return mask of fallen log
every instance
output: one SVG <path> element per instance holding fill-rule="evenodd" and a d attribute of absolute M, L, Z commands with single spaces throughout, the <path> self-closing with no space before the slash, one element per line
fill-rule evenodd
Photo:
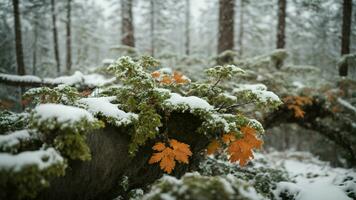
<path fill-rule="evenodd" d="M 130 142 L 130 137 L 129 132 L 132 131 L 132 127 L 120 128 L 108 126 L 103 129 L 90 134 L 87 139 L 92 152 L 92 159 L 86 162 L 78 161 L 72 161 L 68 163 L 68 167 L 65 176 L 57 178 L 51 181 L 50 187 L 41 192 L 37 199 L 52 199 L 50 200 L 75 199 L 89 200 L 94 199 L 112 199 L 120 195 L 125 197 L 126 193 L 131 189 L 144 187 L 153 182 L 162 176 L 163 172 L 158 165 L 149 165 L 148 161 L 153 152 L 152 147 L 156 141 L 147 142 L 145 146 L 141 147 L 134 157 L 130 157 L 128 153 L 128 146 Z M 202 156 L 202 152 L 208 144 L 208 139 L 203 135 L 196 132 L 197 128 L 203 123 L 198 118 L 191 114 L 185 113 L 173 113 L 168 121 L 166 127 L 160 129 L 169 131 L 169 138 L 173 138 L 190 145 L 191 150 L 193 154 L 189 161 L 189 165 L 178 164 L 175 168 L 172 174 L 177 177 L 181 176 L 186 172 L 191 170 L 197 167 Z M 125 176 L 129 179 L 124 187 L 121 183 Z"/>
<path fill-rule="evenodd" d="M 339 146 L 345 150 L 348 154 L 348 161 L 352 166 L 356 166 L 356 137 L 354 133 L 356 132 L 356 128 L 353 124 L 352 119 L 343 118 L 341 114 L 335 113 L 326 108 L 325 104 L 325 100 L 314 97 L 312 105 L 304 105 L 302 108 L 305 113 L 303 117 L 295 117 L 293 110 L 289 109 L 288 105 L 284 105 L 280 106 L 278 110 L 276 110 L 265 117 L 263 121 L 264 128 L 268 129 L 283 123 L 295 123 L 304 128 L 315 131 L 319 133 L 323 136 L 332 141 Z"/>

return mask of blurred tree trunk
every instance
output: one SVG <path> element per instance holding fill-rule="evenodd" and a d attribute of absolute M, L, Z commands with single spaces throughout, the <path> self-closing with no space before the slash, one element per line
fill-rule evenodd
<path fill-rule="evenodd" d="M 352 4 L 352 0 L 344 0 L 343 3 L 343 19 L 342 28 L 341 47 L 341 55 L 349 54 L 350 52 L 350 42 L 351 28 Z M 348 72 L 348 65 L 346 61 L 345 64 L 339 66 L 339 75 L 342 76 L 347 76 Z"/>
<path fill-rule="evenodd" d="M 238 40 L 239 52 L 239 56 L 242 57 L 243 53 L 243 40 L 244 26 L 244 22 L 243 24 L 244 18 L 244 0 L 240 0 L 240 14 L 239 18 L 240 22 L 239 27 L 239 36 Z"/>
<path fill-rule="evenodd" d="M 71 71 L 72 60 L 71 55 L 71 0 L 67 0 L 67 15 L 66 28 L 67 32 L 66 39 L 66 46 L 67 50 L 66 61 L 66 72 L 68 75 Z"/>
<path fill-rule="evenodd" d="M 19 7 L 19 1 L 17 0 L 12 0 L 13 6 L 14 21 L 15 37 L 16 58 L 17 66 L 17 74 L 20 75 L 24 75 L 26 74 L 25 69 L 23 52 L 22 39 L 21 27 L 21 23 Z M 20 95 L 19 99 L 21 103 L 22 101 L 22 96 L 24 93 L 26 88 L 22 87 L 20 89 Z M 24 109 L 23 105 L 22 108 L 23 109 Z"/>
<path fill-rule="evenodd" d="M 56 19 L 55 4 L 55 0 L 51 0 L 51 5 L 52 23 L 52 30 L 53 34 L 54 50 L 55 58 L 56 62 L 57 74 L 60 75 L 60 60 L 59 56 L 58 41 L 58 36 L 56 24 Z"/>
<path fill-rule="evenodd" d="M 12 0 L 13 6 L 14 19 L 15 37 L 16 53 L 17 71 L 18 75 L 24 75 L 26 74 L 25 69 L 23 52 L 22 39 L 21 27 L 21 23 L 19 7 L 19 1 L 17 0 Z"/>
<path fill-rule="evenodd" d="M 185 26 L 186 24 L 185 31 L 186 38 L 185 45 L 185 54 L 188 55 L 190 54 L 190 0 L 186 0 L 186 13 L 185 11 L 186 17 L 185 15 L 186 19 Z"/>
<path fill-rule="evenodd" d="M 133 47 L 135 47 L 134 32 L 133 22 L 132 9 L 132 0 L 121 0 L 122 18 L 122 44 Z"/>
<path fill-rule="evenodd" d="M 32 68 L 32 74 L 35 75 L 36 75 L 37 69 L 37 50 L 38 34 L 38 27 L 37 20 L 34 25 L 34 34 L 33 32 L 34 36 L 33 46 L 32 49 L 33 47 L 33 51 Z"/>
<path fill-rule="evenodd" d="M 277 41 L 276 48 L 279 49 L 284 49 L 285 47 L 285 36 L 286 18 L 286 8 L 287 0 L 278 0 L 278 15 L 277 34 Z M 283 62 L 279 62 L 275 64 L 278 69 L 283 65 Z"/>
<path fill-rule="evenodd" d="M 155 55 L 155 44 L 154 46 L 155 38 L 154 30 L 155 28 L 155 14 L 154 16 L 155 5 L 154 0 L 150 0 L 150 29 L 151 45 L 150 49 L 151 53 L 151 56 L 154 57 Z"/>
<path fill-rule="evenodd" d="M 234 47 L 234 7 L 235 1 L 233 0 L 219 0 L 219 23 L 218 28 L 219 26 L 218 33 L 218 53 L 220 53 L 226 50 L 232 50 Z"/>

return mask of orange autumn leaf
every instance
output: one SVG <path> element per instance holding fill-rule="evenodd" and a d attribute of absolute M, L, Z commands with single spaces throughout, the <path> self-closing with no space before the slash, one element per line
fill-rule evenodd
<path fill-rule="evenodd" d="M 173 79 L 175 83 L 180 84 L 184 84 L 188 82 L 188 79 L 184 78 L 183 74 L 175 71 L 173 74 Z"/>
<path fill-rule="evenodd" d="M 160 77 L 160 72 L 159 71 L 155 71 L 151 73 L 151 76 L 156 79 Z"/>
<path fill-rule="evenodd" d="M 302 110 L 302 106 L 307 105 L 312 105 L 313 103 L 312 98 L 305 96 L 288 96 L 284 98 L 284 102 L 286 103 L 289 110 L 293 110 L 295 118 L 304 118 L 305 112 L 306 111 Z"/>
<path fill-rule="evenodd" d="M 236 140 L 236 138 L 234 134 L 232 133 L 227 133 L 229 134 L 225 134 L 222 136 L 222 140 L 223 140 L 225 144 L 228 144 Z"/>
<path fill-rule="evenodd" d="M 294 112 L 294 116 L 297 118 L 304 118 L 304 116 L 305 112 L 302 110 L 300 106 L 292 105 L 288 105 L 288 109 L 295 111 Z"/>
<path fill-rule="evenodd" d="M 162 79 L 160 81 L 161 83 L 166 84 L 171 84 L 173 82 L 171 78 L 167 75 L 164 75 Z"/>
<path fill-rule="evenodd" d="M 255 132 L 256 134 L 256 130 L 248 126 L 246 126 L 241 128 L 241 132 L 244 134 L 243 138 L 235 140 L 228 148 L 228 153 L 230 154 L 230 158 L 228 159 L 232 162 L 236 162 L 239 161 L 239 164 L 242 166 L 246 165 L 249 160 L 253 158 L 254 158 L 252 149 L 261 148 L 263 142 L 257 138 L 256 137 Z"/>
<path fill-rule="evenodd" d="M 191 153 L 189 145 L 179 142 L 174 139 L 169 140 L 170 145 L 168 148 L 164 143 L 160 142 L 159 142 L 154 145 L 152 149 L 158 151 L 158 153 L 154 153 L 151 157 L 149 161 L 149 164 L 160 163 L 160 168 L 166 172 L 170 174 L 175 167 L 177 160 L 179 163 L 183 163 L 188 164 L 189 162 L 189 157 L 193 154 Z"/>
<path fill-rule="evenodd" d="M 210 155 L 215 153 L 220 147 L 220 142 L 219 144 L 218 140 L 214 139 L 214 141 L 213 139 L 209 145 L 208 144 L 207 150 L 207 154 Z"/>

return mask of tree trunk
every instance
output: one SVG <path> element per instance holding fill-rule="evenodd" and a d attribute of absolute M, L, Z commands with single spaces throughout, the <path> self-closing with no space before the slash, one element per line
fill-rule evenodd
<path fill-rule="evenodd" d="M 19 2 L 18 0 L 14 0 L 12 1 L 13 5 L 14 20 L 15 38 L 16 57 L 17 67 L 17 74 L 20 75 L 24 75 L 26 74 L 24 62 L 23 49 L 22 42 L 21 23 L 19 7 Z M 20 94 L 19 99 L 21 103 L 22 101 L 22 96 L 24 93 L 26 88 L 22 87 L 20 89 Z M 22 106 L 22 109 L 24 109 L 24 106 Z"/>
<path fill-rule="evenodd" d="M 240 0 L 240 18 L 239 22 L 240 21 L 239 34 L 238 43 L 239 49 L 239 53 L 240 59 L 243 55 L 243 40 L 244 26 L 244 22 L 243 24 L 244 18 L 244 0 Z"/>
<path fill-rule="evenodd" d="M 133 22 L 132 9 L 132 0 L 121 0 L 122 20 L 122 40 L 121 40 L 123 45 L 132 46 L 130 47 L 135 47 L 134 32 Z"/>
<path fill-rule="evenodd" d="M 17 0 L 13 0 L 13 5 L 14 19 L 15 37 L 16 52 L 17 70 L 17 74 L 20 75 L 24 75 L 26 74 L 25 69 L 23 52 L 22 39 L 21 27 L 21 23 L 19 7 L 19 1 Z"/>
<path fill-rule="evenodd" d="M 190 54 L 190 0 L 186 0 L 186 11 L 185 15 L 186 13 L 185 32 L 186 37 L 185 44 L 185 54 L 188 55 Z"/>
<path fill-rule="evenodd" d="M 58 36 L 56 24 L 56 19 L 55 4 L 55 0 L 51 0 L 51 5 L 52 23 L 53 40 L 54 44 L 54 54 L 56 62 L 57 74 L 60 75 L 60 60 L 59 55 L 58 40 Z"/>
<path fill-rule="evenodd" d="M 349 54 L 350 52 L 350 44 L 351 26 L 352 6 L 352 0 L 344 0 L 343 3 L 343 18 L 342 29 L 341 48 L 341 55 Z M 347 76 L 348 72 L 348 66 L 346 63 L 345 65 L 341 65 L 339 69 L 339 75 L 342 76 Z"/>
<path fill-rule="evenodd" d="M 234 0 L 219 0 L 219 23 L 218 28 L 219 26 L 218 33 L 218 53 L 220 53 L 226 50 L 232 50 L 234 47 L 234 4 L 235 4 Z"/>
<path fill-rule="evenodd" d="M 37 72 L 37 50 L 38 34 L 38 26 L 37 22 L 38 24 L 37 20 L 34 25 L 34 34 L 33 32 L 34 36 L 33 46 L 32 49 L 33 47 L 33 51 L 32 68 L 32 74 L 35 76 Z"/>
<path fill-rule="evenodd" d="M 67 51 L 66 60 L 66 73 L 70 75 L 72 62 L 71 53 L 71 0 L 67 0 L 67 15 L 66 28 L 67 32 L 66 39 L 66 47 Z"/>
<path fill-rule="evenodd" d="M 151 42 L 151 46 L 150 50 L 151 52 L 151 56 L 154 57 L 155 55 L 155 32 L 154 34 L 155 26 L 155 4 L 154 0 L 151 0 L 150 3 L 150 20 L 151 18 L 150 25 L 150 32 Z"/>
<path fill-rule="evenodd" d="M 279 49 L 284 49 L 285 47 L 285 36 L 286 18 L 286 8 L 287 0 L 278 0 L 278 15 L 277 34 L 277 39 L 276 48 Z M 275 64 L 278 70 L 283 64 L 283 62 L 279 62 Z"/>

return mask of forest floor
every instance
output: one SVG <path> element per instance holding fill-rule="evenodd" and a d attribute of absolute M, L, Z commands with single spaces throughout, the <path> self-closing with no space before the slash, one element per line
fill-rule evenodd
<path fill-rule="evenodd" d="M 259 167 L 260 163 L 258 160 L 262 160 L 267 161 L 266 165 L 271 168 L 276 169 L 284 168 L 293 182 L 281 182 L 277 184 L 277 190 L 282 190 L 295 191 L 295 200 L 314 200 L 318 199 L 327 200 L 343 200 L 352 199 L 347 196 L 347 193 L 352 193 L 356 194 L 356 171 L 353 169 L 337 168 L 330 166 L 328 162 L 320 161 L 319 159 L 308 152 L 297 152 L 293 151 L 279 152 L 274 152 L 268 153 L 259 153 L 255 155 L 256 158 L 255 167 Z"/>

